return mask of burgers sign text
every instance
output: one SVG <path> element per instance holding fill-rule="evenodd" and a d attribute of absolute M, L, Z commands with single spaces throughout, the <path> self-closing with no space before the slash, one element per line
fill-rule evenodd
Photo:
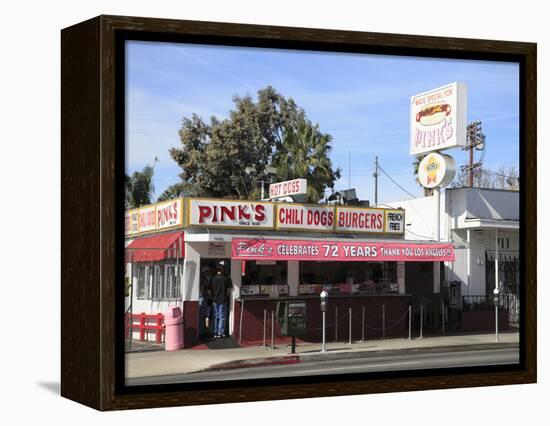
<path fill-rule="evenodd" d="M 410 150 L 410 155 L 417 155 L 427 152 L 466 145 L 466 84 L 455 82 L 411 97 L 410 124 L 411 139 Z"/>

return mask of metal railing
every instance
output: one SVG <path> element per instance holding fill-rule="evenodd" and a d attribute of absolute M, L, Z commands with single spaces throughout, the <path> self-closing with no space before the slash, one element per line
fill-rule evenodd
<path fill-rule="evenodd" d="M 462 311 L 466 312 L 477 311 L 490 310 L 494 309 L 495 305 L 495 296 L 498 301 L 498 305 L 499 309 L 509 310 L 511 306 L 512 302 L 512 297 L 515 295 L 509 294 L 499 294 L 498 296 L 490 295 L 477 295 L 463 296 L 462 299 L 463 300 Z"/>

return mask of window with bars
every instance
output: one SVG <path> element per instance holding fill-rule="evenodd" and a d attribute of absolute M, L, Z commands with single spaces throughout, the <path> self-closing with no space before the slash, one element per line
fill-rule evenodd
<path fill-rule="evenodd" d="M 154 264 L 148 265 L 134 264 L 134 274 L 136 285 L 136 298 L 144 300 L 168 300 L 181 298 L 181 278 L 182 266 L 174 264 Z"/>

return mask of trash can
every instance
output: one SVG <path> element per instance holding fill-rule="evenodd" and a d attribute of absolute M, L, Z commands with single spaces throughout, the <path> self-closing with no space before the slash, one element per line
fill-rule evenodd
<path fill-rule="evenodd" d="M 182 311 L 180 307 L 171 307 L 164 313 L 165 329 L 165 351 L 172 351 L 184 348 L 184 332 Z"/>

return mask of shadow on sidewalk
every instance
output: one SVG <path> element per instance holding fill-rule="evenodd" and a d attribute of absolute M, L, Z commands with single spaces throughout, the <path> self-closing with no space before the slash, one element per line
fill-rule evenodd
<path fill-rule="evenodd" d="M 241 346 L 237 343 L 233 337 L 229 336 L 230 337 L 226 337 L 217 339 L 212 339 L 205 343 L 208 349 L 229 349 L 240 348 Z"/>

